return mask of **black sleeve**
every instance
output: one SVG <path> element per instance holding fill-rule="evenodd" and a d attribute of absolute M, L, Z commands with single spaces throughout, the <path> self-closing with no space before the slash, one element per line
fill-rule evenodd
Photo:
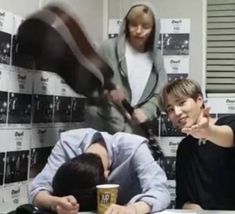
<path fill-rule="evenodd" d="M 185 191 L 184 186 L 184 177 L 185 179 L 184 170 L 184 162 L 185 162 L 184 158 L 184 154 L 183 154 L 181 145 L 180 144 L 177 151 L 176 162 L 176 208 L 178 209 L 182 209 L 183 204 L 186 202 L 188 198 L 186 194 L 187 191 Z"/>
<path fill-rule="evenodd" d="M 230 121 L 229 121 L 228 125 L 233 131 L 233 141 L 235 146 L 235 115 L 233 116 L 232 116 Z"/>

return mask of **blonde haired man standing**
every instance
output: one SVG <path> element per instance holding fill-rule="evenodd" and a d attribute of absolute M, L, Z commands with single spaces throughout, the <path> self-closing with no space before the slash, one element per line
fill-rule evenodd
<path fill-rule="evenodd" d="M 112 81 L 117 87 L 115 90 L 111 90 L 108 95 L 109 101 L 105 99 L 101 106 L 89 105 L 87 119 L 91 126 L 99 130 L 104 130 L 113 133 L 120 131 L 145 135 L 139 127 L 139 124 L 147 121 L 151 121 L 157 117 L 158 103 L 158 96 L 161 88 L 167 81 L 167 76 L 163 66 L 162 56 L 158 49 L 159 29 L 160 27 L 153 8 L 146 2 L 144 3 L 136 4 L 130 7 L 125 16 L 121 25 L 118 37 L 106 40 L 101 46 L 100 53 L 113 70 L 114 74 Z M 134 112 L 131 116 L 126 112 L 122 105 L 122 100 L 125 99 L 134 107 Z"/>

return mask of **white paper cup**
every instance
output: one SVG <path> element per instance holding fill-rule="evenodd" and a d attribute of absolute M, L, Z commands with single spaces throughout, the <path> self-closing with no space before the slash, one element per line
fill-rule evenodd
<path fill-rule="evenodd" d="M 107 209 L 108 209 L 111 204 L 116 204 L 117 202 L 118 191 L 119 185 L 117 184 L 101 184 L 103 185 L 98 185 L 96 186 L 97 190 L 97 208 L 98 214 L 104 214 Z"/>

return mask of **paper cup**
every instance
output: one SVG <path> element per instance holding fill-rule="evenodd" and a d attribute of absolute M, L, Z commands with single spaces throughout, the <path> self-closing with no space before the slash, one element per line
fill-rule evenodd
<path fill-rule="evenodd" d="M 98 214 L 104 214 L 107 209 L 108 209 L 111 204 L 115 204 L 117 203 L 118 189 L 119 185 L 117 184 L 104 184 L 102 185 L 98 185 L 96 186 L 97 190 L 97 208 Z"/>

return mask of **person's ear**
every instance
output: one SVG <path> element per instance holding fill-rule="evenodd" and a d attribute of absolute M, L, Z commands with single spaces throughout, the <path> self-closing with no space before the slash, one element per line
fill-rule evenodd
<path fill-rule="evenodd" d="M 196 102 L 200 107 L 201 109 L 204 108 L 204 101 L 202 95 L 198 95 L 197 100 L 196 98 Z"/>

